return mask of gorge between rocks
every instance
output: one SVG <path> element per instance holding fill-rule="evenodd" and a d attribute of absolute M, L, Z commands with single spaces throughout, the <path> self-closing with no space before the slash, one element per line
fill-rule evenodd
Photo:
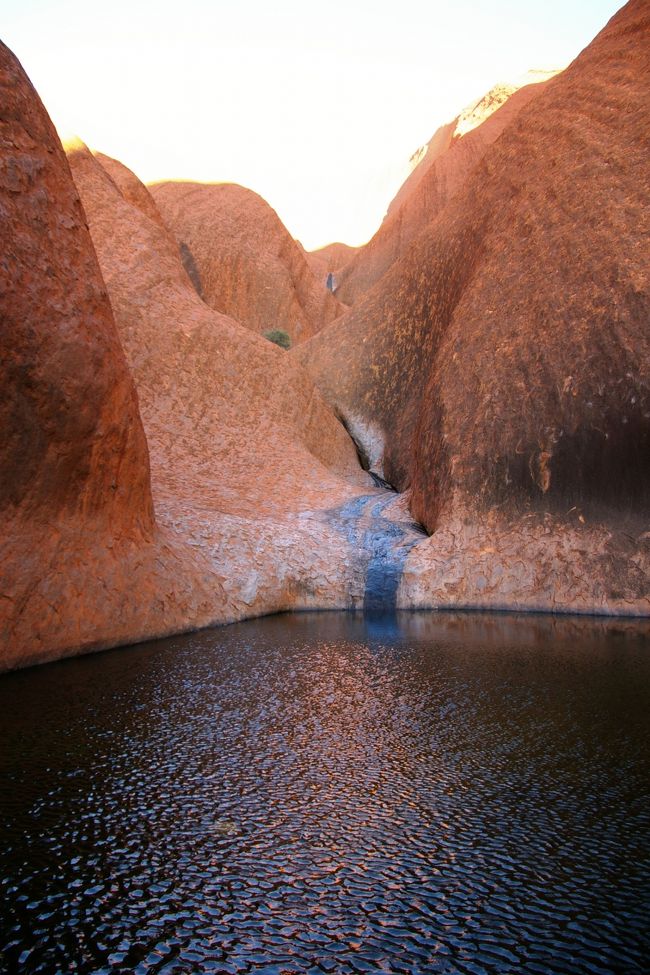
<path fill-rule="evenodd" d="M 0 975 L 642 975 L 650 956 L 650 0 L 629 0 L 563 71 L 536 71 L 516 84 L 500 83 L 434 130 L 371 240 L 359 248 L 337 242 L 309 253 L 254 190 L 234 184 L 167 180 L 147 186 L 121 162 L 76 140 L 64 145 L 19 59 L 0 42 L 0 606 Z M 182 104 L 206 94 L 187 88 L 177 62 L 168 61 Z M 220 121 L 209 92 L 209 109 L 193 139 Z M 253 132 L 245 150 L 266 157 Z"/>
<path fill-rule="evenodd" d="M 309 254 L 256 192 L 236 184 L 166 181 L 146 187 L 124 164 L 76 140 L 63 147 L 42 102 L 12 51 L 0 46 L 0 214 L 5 254 L 0 266 L 0 378 L 5 393 L 0 413 L 0 671 L 287 610 L 482 609 L 650 618 L 650 322 L 648 173 L 650 34 L 647 0 L 630 0 L 567 68 L 496 86 L 435 132 L 369 243 L 355 249 L 336 243 Z"/>

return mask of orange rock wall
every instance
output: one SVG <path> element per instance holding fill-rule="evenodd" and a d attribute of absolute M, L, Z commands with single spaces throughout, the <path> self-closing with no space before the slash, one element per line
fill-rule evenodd
<path fill-rule="evenodd" d="M 633 507 L 647 504 L 649 335 L 648 328 L 647 208 L 649 115 L 648 76 L 650 45 L 647 1 L 632 0 L 565 73 L 549 82 L 537 98 L 519 113 L 478 164 L 468 182 L 406 254 L 357 308 L 294 354 L 309 367 L 330 402 L 349 420 L 383 443 L 383 470 L 400 488 L 411 487 L 413 514 L 433 531 L 443 505 L 459 490 L 472 504 L 528 503 L 567 510 L 578 504 Z"/>
<path fill-rule="evenodd" d="M 340 272 L 337 298 L 349 305 L 357 303 L 407 250 L 409 246 L 441 212 L 455 193 L 459 191 L 488 148 L 511 122 L 522 108 L 539 95 L 546 85 L 542 82 L 517 89 L 513 87 L 498 90 L 478 103 L 471 121 L 460 117 L 437 131 L 430 143 L 426 155 L 407 180 L 390 206 L 386 218 L 375 235 Z"/>
<path fill-rule="evenodd" d="M 0 321 L 2 396 L 0 407 L 0 510 L 11 521 L 36 517 L 43 520 L 72 515 L 94 520 L 106 530 L 150 535 L 153 524 L 147 449 L 138 412 L 137 399 L 116 331 L 111 309 L 76 190 L 53 126 L 16 59 L 4 45 L 0 45 L 0 132 L 3 146 L 0 180 L 3 259 L 0 265 Z"/>
<path fill-rule="evenodd" d="M 295 345 L 304 341 L 339 316 L 342 308 L 320 279 L 315 276 L 301 247 L 291 237 L 271 207 L 255 193 L 235 184 L 204 184 L 167 182 L 152 186 L 151 191 L 166 223 L 178 241 L 189 249 L 198 269 L 204 301 L 214 310 L 230 316 L 259 335 L 275 329 L 287 332 Z"/>

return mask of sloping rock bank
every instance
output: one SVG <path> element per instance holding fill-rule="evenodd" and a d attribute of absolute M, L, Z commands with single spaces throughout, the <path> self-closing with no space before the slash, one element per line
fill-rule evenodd
<path fill-rule="evenodd" d="M 353 444 L 300 367 L 274 346 L 209 308 L 198 298 L 149 194 L 128 170 L 111 160 L 98 161 L 81 145 L 69 156 L 88 211 L 84 213 L 61 145 L 40 101 L 13 55 L 4 47 L 0 49 L 3 154 L 1 214 L 6 255 L 2 293 L 3 413 L 0 561 L 0 668 L 4 669 L 267 612 L 313 606 L 345 607 L 363 599 L 363 568 L 345 538 L 328 525 L 300 517 L 306 511 L 327 509 L 369 489 L 370 480 L 359 468 Z M 102 273 L 87 229 L 89 219 Z"/>
<path fill-rule="evenodd" d="M 166 550 L 165 566 L 158 561 L 166 547 L 156 537 L 147 446 L 138 410 L 138 403 L 84 216 L 58 137 L 43 107 L 18 62 L 4 45 L 0 45 L 0 146 L 0 223 L 4 251 L 0 267 L 0 371 L 2 382 L 0 457 L 0 662 L 1 668 L 62 655 L 72 650 L 133 639 L 150 630 L 150 601 L 158 590 L 177 598 L 195 583 L 181 549 Z"/>
<path fill-rule="evenodd" d="M 523 108 L 543 91 L 548 73 L 540 72 L 535 81 L 518 88 L 514 85 L 498 85 L 476 103 L 464 110 L 456 119 L 438 129 L 421 154 L 420 160 L 390 205 L 380 228 L 366 245 L 358 250 L 337 274 L 337 299 L 349 305 L 356 304 L 407 251 L 409 246 L 441 212 L 451 199 L 462 187 L 487 150 Z"/>

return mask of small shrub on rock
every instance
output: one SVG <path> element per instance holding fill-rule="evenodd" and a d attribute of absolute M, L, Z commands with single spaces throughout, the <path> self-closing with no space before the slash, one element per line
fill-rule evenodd
<path fill-rule="evenodd" d="M 292 343 L 290 335 L 285 331 L 278 329 L 272 329 L 264 333 L 265 338 L 286 350 L 290 349 Z"/>

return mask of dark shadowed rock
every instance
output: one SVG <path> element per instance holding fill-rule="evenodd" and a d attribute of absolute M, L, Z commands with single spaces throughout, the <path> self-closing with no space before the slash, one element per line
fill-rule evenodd
<path fill-rule="evenodd" d="M 0 509 L 9 521 L 38 519 L 42 524 L 61 515 L 86 517 L 108 529 L 150 535 L 153 523 L 147 450 L 132 382 L 117 335 L 110 306 L 82 210 L 64 154 L 48 116 L 16 59 L 4 45 L 0 45 L 0 82 L 2 150 L 0 180 L 3 257 L 0 267 L 2 401 L 0 405 Z"/>
<path fill-rule="evenodd" d="M 439 551 L 439 567 L 457 561 L 460 580 L 482 551 L 504 572 L 531 559 L 531 580 L 542 559 L 551 565 L 545 589 L 567 569 L 567 551 L 577 565 L 588 550 L 592 557 L 573 593 L 574 606 L 585 606 L 594 592 L 603 603 L 648 604 L 648 464 L 650 456 L 650 360 L 648 254 L 648 141 L 650 134 L 650 3 L 632 0 L 563 74 L 548 82 L 537 98 L 519 113 L 481 160 L 464 187 L 358 307 L 294 354 L 308 365 L 330 401 L 365 447 L 375 468 L 398 486 L 410 490 L 411 511 L 433 532 L 429 552 Z M 469 603 L 500 592 L 504 604 L 520 605 L 515 593 L 535 588 L 516 571 L 507 587 L 482 580 L 483 589 L 448 588 L 447 595 Z M 421 594 L 440 585 L 423 569 Z M 622 533 L 628 532 L 631 549 L 622 556 Z M 413 558 L 424 558 L 427 547 L 417 546 Z"/>
<path fill-rule="evenodd" d="M 155 533 L 148 455 L 133 382 L 128 370 L 82 208 L 59 139 L 39 99 L 15 57 L 0 44 L 0 219 L 4 255 L 0 265 L 0 372 L 2 383 L 0 458 L 0 669 L 14 666 L 138 634 L 141 621 L 128 593 L 127 577 L 137 584 Z"/>
<path fill-rule="evenodd" d="M 287 332 L 295 344 L 304 341 L 336 318 L 343 311 L 339 303 L 314 274 L 300 245 L 292 239 L 275 212 L 263 199 L 253 192 L 235 184 L 209 184 L 167 182 L 153 185 L 151 191 L 166 223 L 180 244 L 185 245 L 192 254 L 202 286 L 202 297 L 212 309 L 230 316 L 259 335 L 275 328 Z"/>
<path fill-rule="evenodd" d="M 179 252 L 183 266 L 195 289 L 199 297 L 203 298 L 203 289 L 201 281 L 200 274 L 192 253 L 188 245 L 184 242 L 179 243 Z"/>

